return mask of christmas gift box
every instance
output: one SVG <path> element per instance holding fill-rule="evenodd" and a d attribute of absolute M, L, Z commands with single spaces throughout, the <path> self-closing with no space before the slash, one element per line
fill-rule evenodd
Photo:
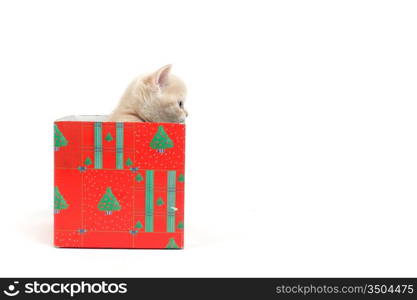
<path fill-rule="evenodd" d="M 184 210 L 184 183 L 185 125 L 169 123 L 113 122 L 105 122 L 103 116 L 73 116 L 56 120 L 54 126 L 54 152 L 55 160 L 54 193 L 54 242 L 57 247 L 92 248 L 183 248 Z"/>

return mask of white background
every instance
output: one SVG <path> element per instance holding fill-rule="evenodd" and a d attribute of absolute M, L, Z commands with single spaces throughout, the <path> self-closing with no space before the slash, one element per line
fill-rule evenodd
<path fill-rule="evenodd" d="M 1 1 L 0 6 L 0 177 L 0 276 L 417 276 L 417 143 L 416 139 L 417 111 L 417 2 L 408 1 L 217 1 L 198 1 Z M 171 62 L 175 73 L 184 78 L 189 88 L 187 134 L 186 247 L 183 251 L 59 249 L 52 246 L 53 158 L 53 119 L 72 114 L 107 114 L 113 109 L 128 82 L 137 74 L 150 71 Z"/>

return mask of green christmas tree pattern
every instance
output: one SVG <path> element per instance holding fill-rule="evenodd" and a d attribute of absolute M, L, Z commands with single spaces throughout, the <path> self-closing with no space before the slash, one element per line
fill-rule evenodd
<path fill-rule="evenodd" d="M 133 165 L 133 163 L 131 159 L 129 158 L 128 157 L 125 163 L 127 167 L 128 165 L 128 167 Z"/>
<path fill-rule="evenodd" d="M 87 166 L 91 165 L 92 163 L 92 159 L 91 161 L 90 157 L 87 157 L 85 160 L 84 164 Z"/>
<path fill-rule="evenodd" d="M 178 223 L 177 228 L 181 230 L 184 229 L 184 224 L 182 221 Z"/>
<path fill-rule="evenodd" d="M 106 141 L 109 142 L 113 140 L 113 138 L 110 132 L 108 132 L 105 138 Z"/>
<path fill-rule="evenodd" d="M 184 182 L 185 178 L 184 179 L 184 174 L 181 173 L 178 177 L 178 181 L 180 182 Z"/>
<path fill-rule="evenodd" d="M 59 129 L 57 125 L 55 123 L 54 125 L 54 147 L 55 151 L 58 151 L 60 147 L 66 146 L 68 143 L 67 139 L 65 137 Z"/>
<path fill-rule="evenodd" d="M 54 191 L 54 210 L 55 214 L 57 214 L 62 210 L 67 209 L 69 205 L 67 203 L 60 192 L 57 186 L 55 186 Z"/>
<path fill-rule="evenodd" d="M 164 201 L 163 201 L 162 197 L 159 197 L 156 203 L 158 205 L 156 206 L 160 206 L 164 205 Z"/>
<path fill-rule="evenodd" d="M 98 209 L 101 211 L 105 211 L 106 215 L 111 215 L 113 211 L 118 211 L 122 208 L 121 207 L 119 203 L 113 193 L 110 187 L 106 187 L 106 192 L 103 196 L 98 204 Z"/>
<path fill-rule="evenodd" d="M 171 148 L 174 146 L 173 142 L 169 137 L 165 131 L 162 125 L 161 124 L 158 128 L 157 132 L 150 143 L 151 148 L 156 150 L 160 153 L 164 153 L 165 149 Z"/>
<path fill-rule="evenodd" d="M 129 231 L 132 235 L 136 235 L 143 227 L 142 223 L 138 220 L 134 227 L 134 229 Z"/>
<path fill-rule="evenodd" d="M 143 176 L 139 173 L 135 176 L 135 180 L 138 182 L 144 181 L 143 180 Z"/>
<path fill-rule="evenodd" d="M 179 247 L 176 243 L 174 238 L 170 238 L 168 243 L 166 247 L 168 249 L 178 249 Z"/>
<path fill-rule="evenodd" d="M 141 230 L 139 229 L 143 228 L 143 226 L 141 222 L 139 220 L 134 227 L 138 230 Z"/>

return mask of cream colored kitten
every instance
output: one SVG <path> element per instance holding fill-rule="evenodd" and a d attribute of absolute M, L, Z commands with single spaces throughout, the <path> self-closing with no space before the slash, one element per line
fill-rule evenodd
<path fill-rule="evenodd" d="M 148 75 L 138 77 L 131 82 L 124 93 L 117 107 L 108 118 L 108 121 L 119 122 L 160 122 L 183 123 L 188 114 L 184 107 L 186 92 L 186 88 L 182 80 L 170 73 L 171 69 L 171 65 L 166 65 L 155 72 Z"/>

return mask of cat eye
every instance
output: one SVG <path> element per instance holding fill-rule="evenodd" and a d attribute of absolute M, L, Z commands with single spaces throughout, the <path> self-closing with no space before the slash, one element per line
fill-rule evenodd
<path fill-rule="evenodd" d="M 183 108 L 183 101 L 179 101 L 178 103 L 180 108 Z"/>

